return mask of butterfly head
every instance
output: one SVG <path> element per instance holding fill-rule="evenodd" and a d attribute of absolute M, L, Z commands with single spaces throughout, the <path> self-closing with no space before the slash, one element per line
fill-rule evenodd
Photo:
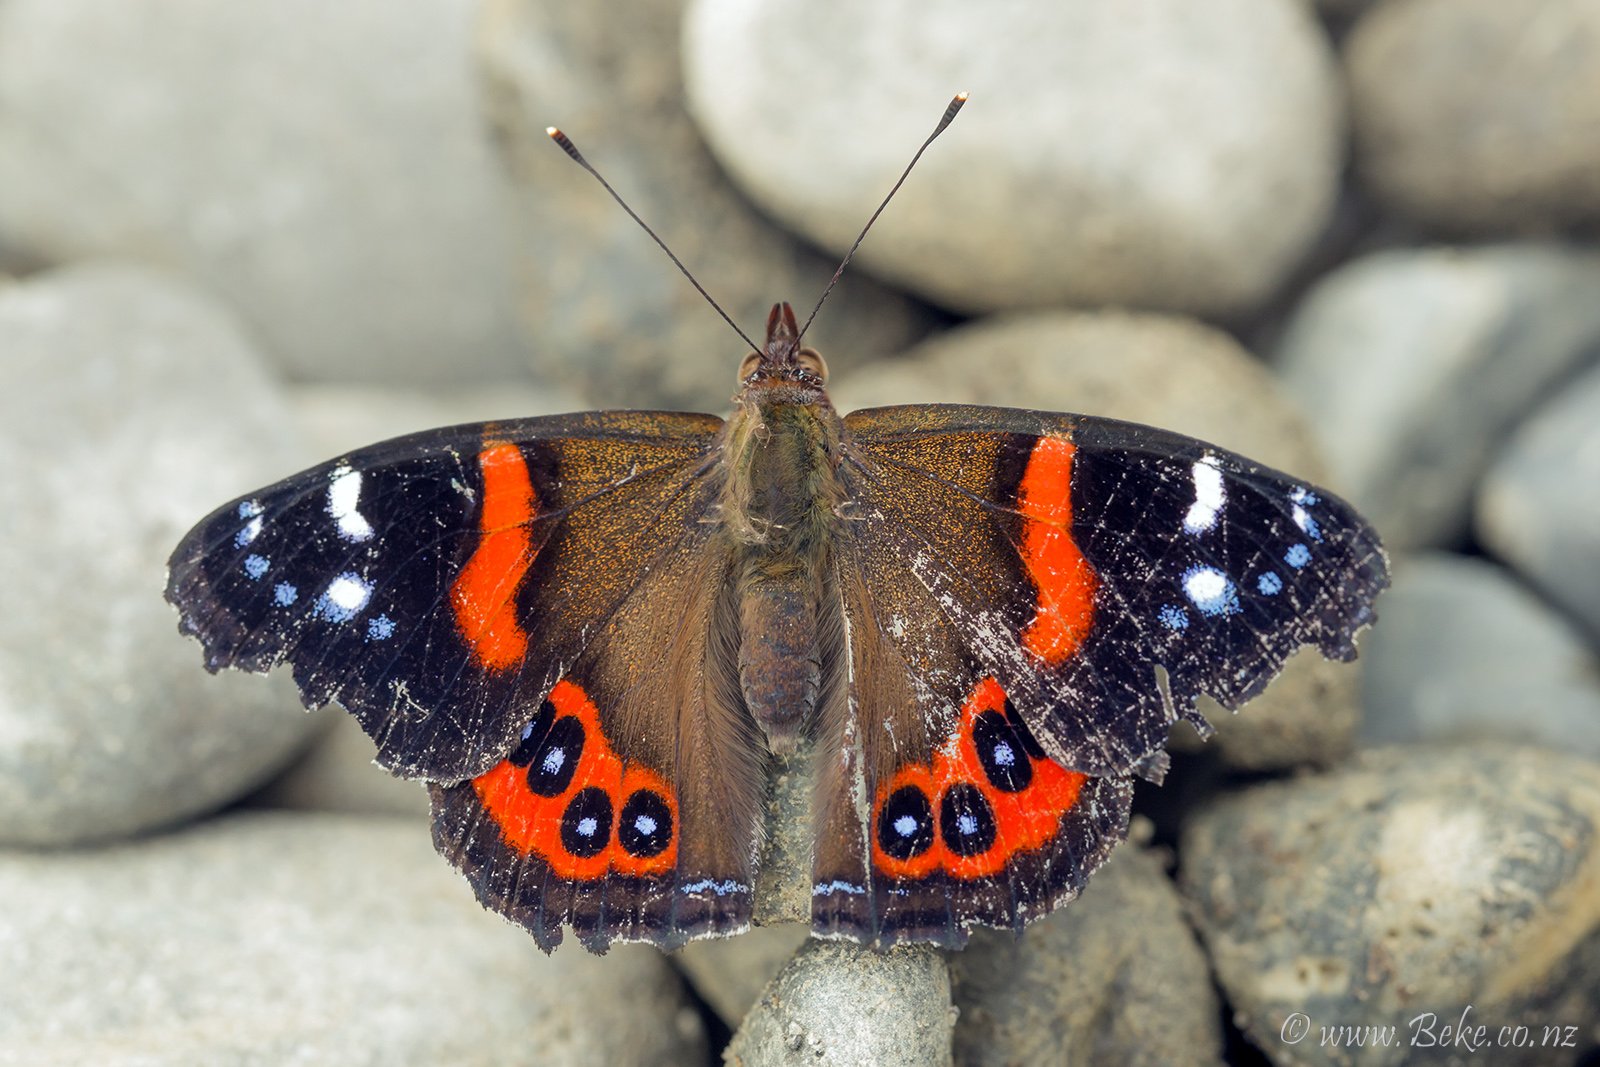
<path fill-rule="evenodd" d="M 746 391 L 776 388 L 786 393 L 797 389 L 821 395 L 828 375 L 826 363 L 816 350 L 800 345 L 800 333 L 792 307 L 786 302 L 773 305 L 768 320 L 766 342 L 763 351 L 751 351 L 742 362 L 739 371 L 739 382 Z"/>

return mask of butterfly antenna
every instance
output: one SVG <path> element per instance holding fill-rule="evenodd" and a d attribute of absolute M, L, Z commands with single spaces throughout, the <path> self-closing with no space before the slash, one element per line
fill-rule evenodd
<path fill-rule="evenodd" d="M 762 351 L 739 327 L 698 281 L 664 241 L 627 203 L 593 166 L 585 158 L 568 136 L 556 127 L 548 127 L 546 133 L 573 160 L 598 181 L 611 196 L 666 254 L 680 271 L 708 303 L 753 351 Z"/>
<path fill-rule="evenodd" d="M 929 145 L 948 127 L 967 101 L 969 94 L 963 91 L 954 96 L 936 127 L 917 150 L 894 185 L 864 226 L 831 278 L 799 333 L 796 343 L 803 337 L 823 304 L 837 283 L 868 232 L 896 193 Z"/>

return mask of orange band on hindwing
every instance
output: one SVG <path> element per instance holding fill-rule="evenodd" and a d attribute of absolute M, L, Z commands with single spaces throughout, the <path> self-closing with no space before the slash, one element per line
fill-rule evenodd
<path fill-rule="evenodd" d="M 940 871 L 961 880 L 999 874 L 1015 855 L 1044 847 L 1059 834 L 1062 817 L 1074 806 L 1088 776 L 1067 770 L 1048 758 L 1008 705 L 1005 692 L 994 678 L 985 678 L 975 686 L 964 705 L 956 732 L 927 765 L 906 766 L 877 788 L 870 831 L 874 871 L 891 878 L 918 879 Z"/>
<path fill-rule="evenodd" d="M 457 626 L 470 647 L 473 660 L 491 670 L 504 670 L 522 662 L 529 639 L 516 614 L 516 596 L 535 556 L 529 526 L 540 508 L 522 452 L 516 445 L 504 441 L 487 443 L 478 456 L 482 485 L 478 544 L 451 588 L 451 601 Z"/>
<path fill-rule="evenodd" d="M 512 755 L 471 783 L 506 843 L 521 853 L 537 853 L 560 878 L 589 882 L 612 872 L 635 876 L 666 874 L 677 865 L 678 813 L 675 793 L 662 775 L 637 763 L 627 763 L 616 754 L 602 729 L 598 709 L 579 685 L 564 679 L 556 684 Z"/>
<path fill-rule="evenodd" d="M 1017 491 L 1017 509 L 1023 517 L 1021 556 L 1037 591 L 1035 616 L 1022 633 L 1023 646 L 1050 666 L 1060 666 L 1076 652 L 1092 627 L 1098 577 L 1072 537 L 1072 471 L 1076 447 L 1065 438 L 1043 437 L 1036 441 Z"/>

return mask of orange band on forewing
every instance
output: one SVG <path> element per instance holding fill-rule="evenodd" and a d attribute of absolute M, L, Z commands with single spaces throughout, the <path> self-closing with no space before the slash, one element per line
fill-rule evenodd
<path fill-rule="evenodd" d="M 1031 759 L 1033 777 L 1027 788 L 1011 794 L 990 786 L 978 754 L 972 728 L 983 711 L 1003 712 L 1007 696 L 995 678 L 985 678 L 976 685 L 964 705 L 955 736 L 933 756 L 932 765 L 905 766 L 876 791 L 871 827 L 874 870 L 891 878 L 919 879 L 940 870 L 962 880 L 998 874 L 1015 855 L 1044 847 L 1059 834 L 1062 816 L 1073 807 L 1088 776 L 1064 769 L 1052 760 L 1015 753 L 1016 758 Z M 938 821 L 943 796 L 956 785 L 972 785 L 982 793 L 994 816 L 996 832 L 993 844 L 981 853 L 961 856 L 946 846 L 936 820 L 932 844 L 923 853 L 899 860 L 884 851 L 878 839 L 879 816 L 888 797 L 905 786 L 918 787 L 928 799 Z"/>
<path fill-rule="evenodd" d="M 478 456 L 483 488 L 477 547 L 451 587 L 451 597 L 456 623 L 471 649 L 474 660 L 490 670 L 503 670 L 519 664 L 526 653 L 528 638 L 516 615 L 516 595 L 534 559 L 529 526 L 540 508 L 525 460 L 518 446 L 508 442 L 489 443 Z"/>
<path fill-rule="evenodd" d="M 527 768 L 503 761 L 471 783 L 507 844 L 521 853 L 537 853 L 558 877 L 587 882 L 611 873 L 636 876 L 667 874 L 676 866 L 679 831 L 676 796 L 662 775 L 637 763 L 626 763 L 616 754 L 602 730 L 598 709 L 580 686 L 562 679 L 548 696 L 556 717 L 572 716 L 582 724 L 585 739 L 578 765 L 565 790 L 555 797 L 538 796 L 527 787 Z M 672 822 L 671 837 L 664 850 L 649 857 L 631 855 L 621 846 L 616 826 L 628 797 L 641 790 L 649 790 L 665 801 Z M 574 856 L 561 842 L 562 815 L 579 791 L 592 786 L 603 790 L 611 801 L 612 825 L 607 846 L 593 856 Z"/>
<path fill-rule="evenodd" d="M 1018 490 L 1018 511 L 1023 517 L 1022 560 L 1036 588 L 1035 617 L 1022 633 L 1022 645 L 1049 666 L 1060 666 L 1078 650 L 1093 624 L 1098 577 L 1071 535 L 1072 511 L 1071 485 L 1075 446 L 1064 438 L 1044 437 L 1036 441 Z"/>

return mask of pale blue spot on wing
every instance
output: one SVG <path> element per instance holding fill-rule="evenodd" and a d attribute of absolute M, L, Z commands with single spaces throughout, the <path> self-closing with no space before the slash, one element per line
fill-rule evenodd
<path fill-rule="evenodd" d="M 1214 567 L 1203 565 L 1190 567 L 1185 573 L 1182 582 L 1185 593 L 1192 604 L 1204 615 L 1213 616 L 1233 614 L 1240 610 L 1238 595 L 1233 582 L 1221 571 Z"/>

